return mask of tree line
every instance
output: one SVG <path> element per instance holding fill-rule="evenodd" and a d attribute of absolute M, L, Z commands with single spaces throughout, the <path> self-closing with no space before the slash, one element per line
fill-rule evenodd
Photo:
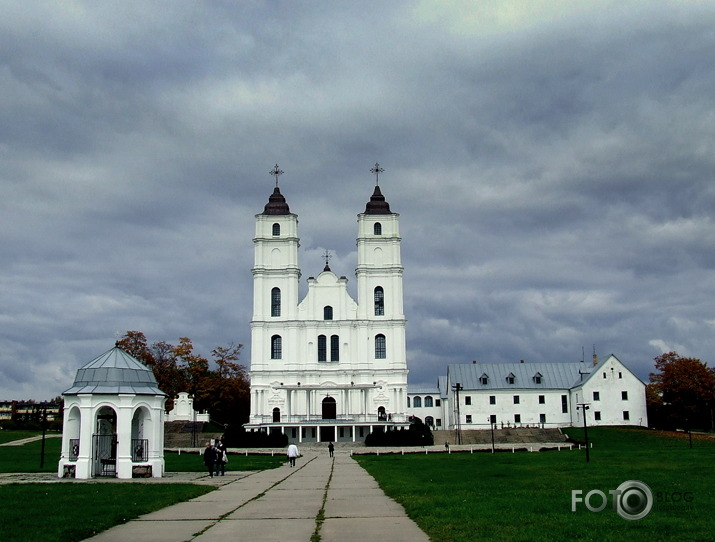
<path fill-rule="evenodd" d="M 172 410 L 174 399 L 180 392 L 187 392 L 194 397 L 194 408 L 198 411 L 208 411 L 212 421 L 225 425 L 238 426 L 248 421 L 250 410 L 250 384 L 246 368 L 238 362 L 243 345 L 230 344 L 226 347 L 218 346 L 211 351 L 211 361 L 195 352 L 190 338 L 182 336 L 176 346 L 161 340 L 150 345 L 142 331 L 127 331 L 117 343 L 118 347 L 134 357 L 152 370 L 160 389 L 167 394 L 166 410 Z"/>

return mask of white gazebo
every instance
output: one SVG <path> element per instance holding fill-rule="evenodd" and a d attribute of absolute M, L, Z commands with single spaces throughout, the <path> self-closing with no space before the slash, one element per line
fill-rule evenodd
<path fill-rule="evenodd" d="M 64 422 L 61 455 L 58 467 L 58 476 L 84 479 L 100 476 L 112 476 L 120 478 L 145 477 L 162 477 L 164 470 L 164 407 L 166 396 L 159 388 L 151 370 L 116 345 L 78 370 L 73 386 L 63 393 L 64 405 Z"/>

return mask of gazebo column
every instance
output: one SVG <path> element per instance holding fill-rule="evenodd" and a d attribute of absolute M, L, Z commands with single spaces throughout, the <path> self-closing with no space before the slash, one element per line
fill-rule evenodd
<path fill-rule="evenodd" d="M 120 405 L 116 408 L 117 422 L 116 420 L 117 434 L 116 465 L 116 473 L 118 478 L 123 479 L 132 479 L 132 410 L 132 400 L 135 396 L 124 396 L 120 395 L 119 400 Z"/>
<path fill-rule="evenodd" d="M 93 473 L 92 456 L 93 458 L 93 440 L 95 412 L 91 404 L 91 396 L 78 395 L 80 415 L 81 416 L 80 425 L 80 445 L 78 458 L 76 462 L 75 475 L 76 479 L 88 479 L 92 477 Z"/>

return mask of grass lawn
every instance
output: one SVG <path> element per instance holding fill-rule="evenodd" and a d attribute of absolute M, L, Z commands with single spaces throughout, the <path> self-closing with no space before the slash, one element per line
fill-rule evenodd
<path fill-rule="evenodd" d="M 44 467 L 40 469 L 42 441 L 34 441 L 21 446 L 6 446 L 0 447 L 0 473 L 24 473 L 47 472 L 57 472 L 61 446 L 61 438 L 54 437 L 45 439 L 45 446 Z M 18 437 L 26 439 L 28 435 Z"/>
<path fill-rule="evenodd" d="M 715 505 L 714 468 L 715 440 L 694 438 L 692 450 L 688 446 L 687 437 L 635 429 L 615 428 L 590 428 L 588 437 L 593 443 L 590 463 L 585 463 L 585 451 L 572 451 L 529 453 L 470 453 L 363 456 L 355 456 L 358 462 L 376 478 L 385 492 L 403 505 L 407 512 L 433 540 L 452 541 L 496 540 L 500 541 L 579 540 L 586 541 L 647 540 L 651 542 L 671 540 L 714 540 L 712 514 Z M 612 497 L 607 493 L 627 480 L 641 480 L 653 491 L 654 503 L 652 511 L 643 520 L 629 521 L 622 518 L 612 509 Z M 596 488 L 608 495 L 608 507 L 600 513 L 589 512 L 583 504 L 578 504 L 576 512 L 571 512 L 571 490 L 587 492 Z M 581 428 L 565 431 L 574 438 L 584 437 Z M 666 502 L 684 497 L 684 492 L 690 492 L 691 502 Z M 596 495 L 590 504 L 597 507 L 602 502 Z"/>
<path fill-rule="evenodd" d="M 107 484 L 91 483 L 22 484 L 0 485 L 0 502 L 7 503 L 0 508 L 0 524 L 2 528 L 2 541 L 42 542 L 70 542 L 82 540 L 99 532 L 149 512 L 214 491 L 213 487 L 190 484 Z"/>

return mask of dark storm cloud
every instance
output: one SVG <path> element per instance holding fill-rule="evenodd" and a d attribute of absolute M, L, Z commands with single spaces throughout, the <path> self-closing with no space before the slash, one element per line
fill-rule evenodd
<path fill-rule="evenodd" d="M 261 212 L 274 185 L 268 172 L 277 161 L 285 171 L 280 187 L 300 221 L 302 276 L 316 275 L 323 267 L 322 252 L 331 251 L 331 268 L 354 284 L 356 215 L 363 210 L 375 182 L 368 169 L 378 160 L 386 169 L 380 184 L 394 211 L 401 213 L 410 382 L 434 382 L 449 363 L 470 361 L 573 361 L 596 346 L 601 356 L 613 352 L 645 379 L 655 356 L 668 348 L 709 361 L 713 346 L 715 159 L 712 87 L 715 82 L 713 7 L 697 2 L 665 2 L 645 8 L 637 2 L 561 3 L 533 1 L 512 5 L 500 2 L 408 3 L 122 3 L 4 4 L 0 27 L 0 224 L 2 228 L 0 276 L 0 397 L 53 397 L 70 385 L 76 369 L 111 346 L 116 334 L 139 328 L 154 342 L 189 335 L 201 353 L 229 342 L 248 344 L 251 312 L 254 214 Z"/>

